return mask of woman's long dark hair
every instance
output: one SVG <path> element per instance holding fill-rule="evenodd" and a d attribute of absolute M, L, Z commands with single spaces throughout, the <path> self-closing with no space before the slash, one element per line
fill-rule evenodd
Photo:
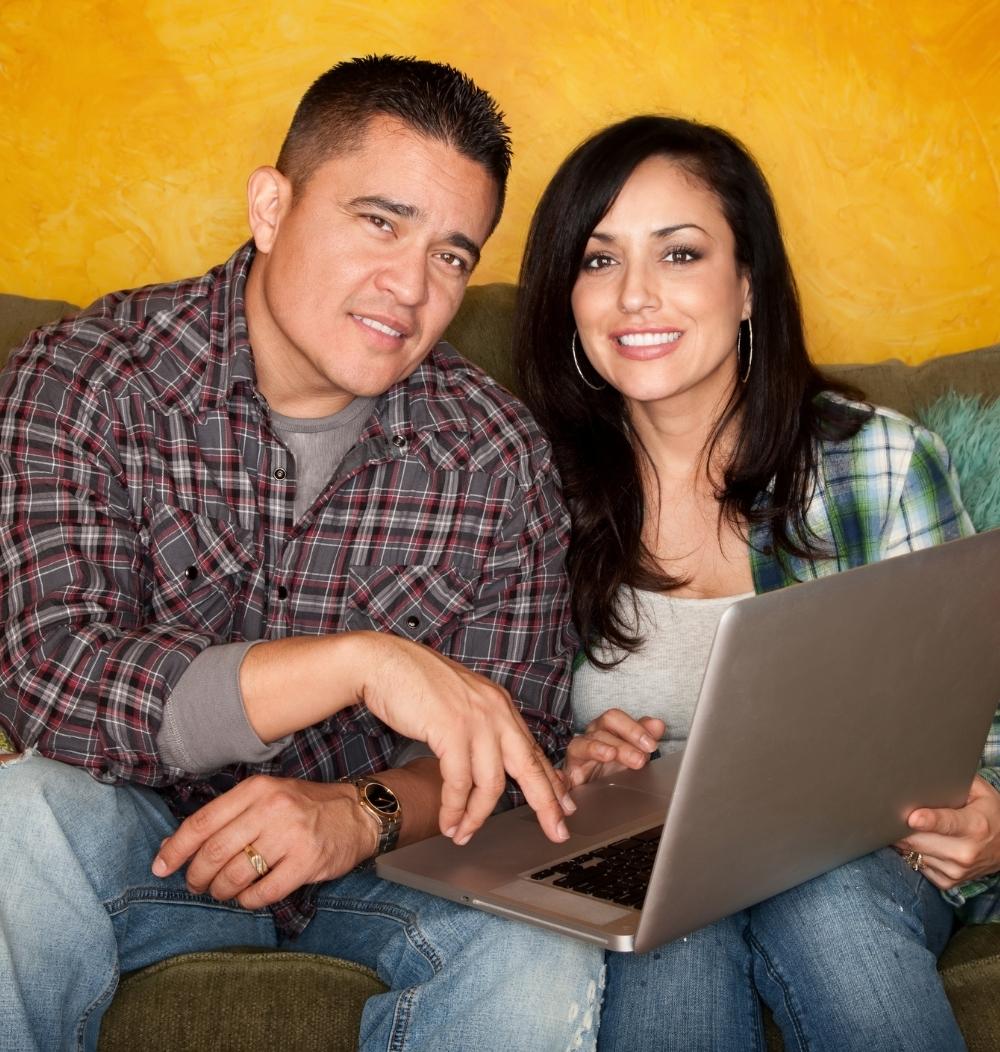
<path fill-rule="evenodd" d="M 528 404 L 551 439 L 574 523 L 568 562 L 574 618 L 590 660 L 604 668 L 612 664 L 594 653 L 601 643 L 629 652 L 641 644 L 632 603 L 622 603 L 622 586 L 668 590 L 682 583 L 659 570 L 642 541 L 645 502 L 641 474 L 643 454 L 630 429 L 622 396 L 608 384 L 595 391 L 580 381 L 569 348 L 576 328 L 570 303 L 587 241 L 635 168 L 650 156 L 665 156 L 681 165 L 716 194 L 735 239 L 736 260 L 750 278 L 754 351 L 748 383 L 739 383 L 713 430 L 712 447 L 734 419 L 740 420 L 719 497 L 723 518 L 738 526 L 768 523 L 777 553 L 814 556 L 821 553 L 804 517 L 815 474 L 818 438 L 845 438 L 858 431 L 868 414 L 816 396 L 825 389 L 857 396 L 823 377 L 807 357 L 797 293 L 768 185 L 754 160 L 740 143 L 720 129 L 679 118 L 639 115 L 603 130 L 580 145 L 562 164 L 546 190 L 533 217 L 522 267 L 514 331 L 514 367 Z M 601 381 L 581 353 L 580 364 L 593 384 Z M 760 499 L 773 482 L 769 500 Z"/>

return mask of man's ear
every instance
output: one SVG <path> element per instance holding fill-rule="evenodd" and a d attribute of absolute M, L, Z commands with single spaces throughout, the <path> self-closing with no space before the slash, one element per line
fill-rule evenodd
<path fill-rule="evenodd" d="M 263 166 L 256 169 L 249 177 L 247 188 L 249 225 L 258 252 L 268 253 L 273 245 L 282 219 L 291 206 L 292 190 L 290 181 L 273 166 Z"/>

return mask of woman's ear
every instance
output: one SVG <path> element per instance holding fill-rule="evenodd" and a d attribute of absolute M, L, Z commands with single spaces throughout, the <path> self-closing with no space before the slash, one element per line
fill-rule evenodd
<path fill-rule="evenodd" d="M 292 192 L 291 184 L 287 177 L 272 166 L 263 166 L 256 169 L 249 177 L 247 189 L 249 224 L 257 251 L 267 254 L 273 246 L 283 217 L 291 206 Z"/>
<path fill-rule="evenodd" d="M 749 272 L 745 270 L 742 279 L 744 291 L 744 296 L 743 311 L 741 316 L 741 320 L 747 320 L 752 316 L 753 310 L 753 299 Z"/>

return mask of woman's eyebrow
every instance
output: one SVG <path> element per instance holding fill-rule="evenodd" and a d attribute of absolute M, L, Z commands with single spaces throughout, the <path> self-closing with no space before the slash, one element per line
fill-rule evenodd
<path fill-rule="evenodd" d="M 650 236 L 657 239 L 666 238 L 683 229 L 696 229 L 709 236 L 702 226 L 692 222 L 683 222 L 654 230 L 650 232 Z M 590 236 L 595 240 L 605 243 L 613 243 L 618 239 L 611 233 L 595 230 Z"/>

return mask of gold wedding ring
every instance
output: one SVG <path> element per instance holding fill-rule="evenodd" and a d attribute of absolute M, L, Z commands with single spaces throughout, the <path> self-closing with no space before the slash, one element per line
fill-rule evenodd
<path fill-rule="evenodd" d="M 246 845 L 243 850 L 257 874 L 258 879 L 264 877 L 269 871 L 269 866 L 263 857 L 251 843 Z"/>

